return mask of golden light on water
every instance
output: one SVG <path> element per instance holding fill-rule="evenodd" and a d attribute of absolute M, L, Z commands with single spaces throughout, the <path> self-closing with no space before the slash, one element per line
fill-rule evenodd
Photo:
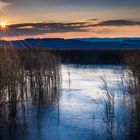
<path fill-rule="evenodd" d="M 6 28 L 7 25 L 6 22 L 1 22 L 0 25 L 1 28 Z"/>

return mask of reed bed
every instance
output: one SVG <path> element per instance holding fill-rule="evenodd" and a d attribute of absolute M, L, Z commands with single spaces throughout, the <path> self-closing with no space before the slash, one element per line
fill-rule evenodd
<path fill-rule="evenodd" d="M 114 139 L 115 135 L 113 135 L 115 130 L 114 131 L 115 125 L 115 120 L 117 120 L 117 114 L 115 114 L 114 109 L 115 103 L 114 99 L 114 95 L 117 95 L 116 92 L 121 92 L 121 96 L 119 98 L 119 102 L 120 106 L 122 103 L 124 111 L 125 112 L 127 112 L 127 115 L 123 123 L 123 131 L 122 128 L 118 126 L 120 125 L 117 123 L 116 122 L 117 129 L 116 127 L 117 133 L 119 132 L 127 134 L 129 136 L 125 136 L 127 140 L 132 139 L 139 140 L 140 138 L 140 60 L 139 62 L 140 55 L 138 51 L 137 53 L 129 54 L 125 55 L 123 60 L 123 64 L 122 68 L 124 68 L 120 71 L 120 75 L 118 78 L 118 88 L 122 91 L 113 91 L 108 87 L 108 83 L 102 76 L 101 79 L 103 83 L 103 89 L 105 93 L 105 97 L 106 97 L 104 104 L 104 116 L 103 120 L 105 124 L 107 133 L 109 139 Z"/>
<path fill-rule="evenodd" d="M 130 132 L 132 136 L 132 138 L 138 140 L 136 139 L 140 139 L 140 60 L 139 62 L 140 57 L 140 53 L 138 52 L 134 54 L 129 54 L 125 56 L 124 62 L 126 66 L 128 69 L 127 73 L 128 77 L 127 76 L 128 80 L 128 84 L 127 88 L 128 94 L 131 98 L 131 107 L 129 108 L 133 108 L 131 110 L 131 115 L 130 128 Z"/>
<path fill-rule="evenodd" d="M 10 48 L 2 47 L 4 48 L 0 48 L 0 127 L 7 126 L 10 131 L 24 124 L 25 126 L 27 109 L 27 105 L 29 102 L 34 104 L 38 106 L 38 108 L 39 108 L 41 104 L 50 102 L 55 101 L 57 101 L 59 97 L 59 89 L 61 81 L 60 67 L 60 63 L 59 59 L 50 52 L 46 50 L 46 51 L 34 49 L 20 49 Z"/>

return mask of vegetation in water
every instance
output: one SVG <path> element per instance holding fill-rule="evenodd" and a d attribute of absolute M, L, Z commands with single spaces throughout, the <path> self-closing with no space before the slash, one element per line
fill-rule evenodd
<path fill-rule="evenodd" d="M 37 105 L 39 110 L 39 108 L 40 104 L 45 103 L 51 102 L 57 100 L 59 97 L 59 90 L 61 78 L 60 69 L 60 63 L 59 59 L 54 56 L 53 54 L 48 51 L 44 51 L 33 49 L 20 49 L 20 50 L 13 48 L 5 48 L 5 47 L 0 49 L 0 127 L 5 127 L 9 129 L 11 131 L 18 127 L 23 128 L 26 126 L 27 113 L 28 113 L 26 108 L 27 108 L 29 102 Z"/>

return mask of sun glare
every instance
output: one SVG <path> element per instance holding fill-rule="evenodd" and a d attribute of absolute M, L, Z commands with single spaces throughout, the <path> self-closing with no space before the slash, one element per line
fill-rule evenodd
<path fill-rule="evenodd" d="M 5 22 L 1 22 L 0 25 L 0 27 L 5 28 L 6 27 L 6 23 Z"/>

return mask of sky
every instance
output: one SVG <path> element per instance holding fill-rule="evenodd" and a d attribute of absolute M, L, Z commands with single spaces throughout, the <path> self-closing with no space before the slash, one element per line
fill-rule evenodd
<path fill-rule="evenodd" d="M 6 22 L 7 26 L 6 33 L 0 32 L 0 38 L 11 39 L 37 38 L 76 38 L 99 37 L 140 37 L 140 0 L 0 0 L 0 22 Z"/>

